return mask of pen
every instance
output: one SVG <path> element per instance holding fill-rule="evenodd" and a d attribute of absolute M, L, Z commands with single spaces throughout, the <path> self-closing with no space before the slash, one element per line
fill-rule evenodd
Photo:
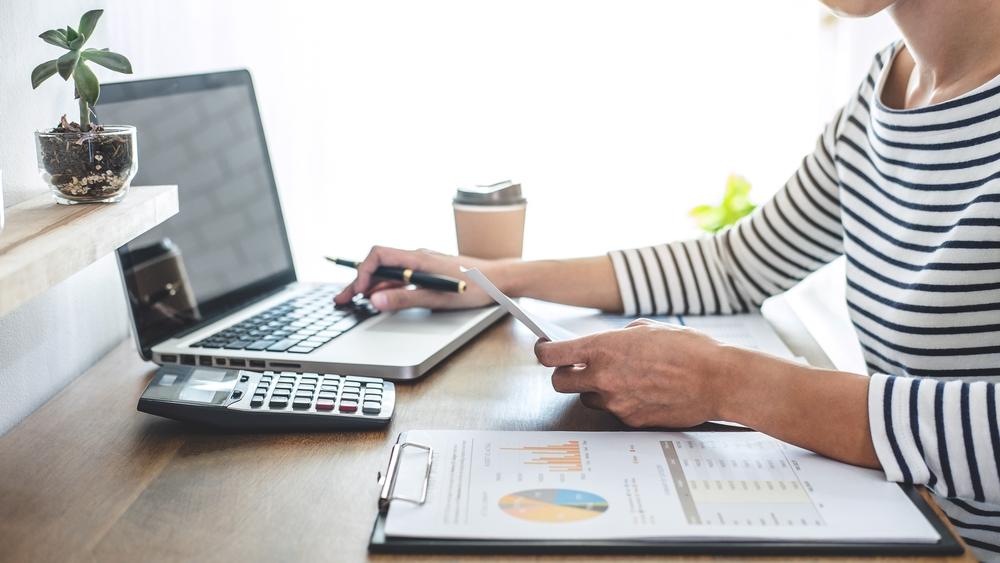
<path fill-rule="evenodd" d="M 428 289 L 447 292 L 462 293 L 466 290 L 466 282 L 461 280 L 445 276 L 420 272 L 407 268 L 379 266 L 373 275 L 380 278 L 401 281 Z M 326 259 L 339 265 L 356 269 L 360 266 L 360 262 L 327 256 Z"/>

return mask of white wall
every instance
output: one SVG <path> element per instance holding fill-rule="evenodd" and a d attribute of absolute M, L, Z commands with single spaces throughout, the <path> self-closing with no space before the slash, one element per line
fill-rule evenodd
<path fill-rule="evenodd" d="M 341 2 L 221 0 L 0 0 L 0 164 L 6 206 L 45 191 L 36 175 L 32 130 L 53 125 L 62 113 L 74 114 L 71 86 L 55 78 L 31 92 L 30 69 L 60 52 L 35 37 L 46 28 L 74 24 L 87 8 L 107 9 L 90 46 L 111 48 L 130 56 L 138 78 L 243 67 L 253 70 L 300 274 L 313 280 L 338 275 L 318 257 L 325 251 L 358 256 L 373 242 L 454 251 L 449 199 L 457 184 L 511 178 L 522 181 L 530 202 L 526 255 L 541 256 L 597 253 L 616 247 L 657 242 L 692 232 L 684 212 L 694 204 L 716 198 L 729 171 L 749 176 L 761 201 L 780 187 L 836 106 L 845 100 L 867 66 L 871 50 L 886 43 L 892 31 L 883 21 L 823 25 L 820 7 L 802 0 L 667 2 L 656 0 L 510 0 L 490 2 L 459 0 Z M 0 434 L 6 431 L 127 335 L 124 306 L 113 260 L 106 259 L 0 320 Z M 98 68 L 98 75 L 108 82 L 117 76 Z"/>

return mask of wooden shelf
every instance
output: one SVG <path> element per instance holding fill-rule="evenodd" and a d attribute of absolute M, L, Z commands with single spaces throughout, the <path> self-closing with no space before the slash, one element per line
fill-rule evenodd
<path fill-rule="evenodd" d="M 110 204 L 57 205 L 49 194 L 41 195 L 6 209 L 6 227 L 0 234 L 0 315 L 4 315 L 167 219 L 178 212 L 177 185 L 133 187 L 122 202 Z"/>

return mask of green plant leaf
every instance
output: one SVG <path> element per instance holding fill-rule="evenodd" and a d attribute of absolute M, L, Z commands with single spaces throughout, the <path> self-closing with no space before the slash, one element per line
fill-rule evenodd
<path fill-rule="evenodd" d="M 39 65 L 31 72 L 31 81 L 33 89 L 37 88 L 41 83 L 56 73 L 58 68 L 57 60 L 50 60 Z"/>
<path fill-rule="evenodd" d="M 75 83 L 77 92 L 82 99 L 92 106 L 96 104 L 100 94 L 100 85 L 96 76 L 90 68 L 84 63 L 80 62 L 77 66 L 73 76 Z"/>
<path fill-rule="evenodd" d="M 721 202 L 718 206 L 704 205 L 696 207 L 690 211 L 690 215 L 695 219 L 700 228 L 706 231 L 714 233 L 734 224 L 757 208 L 749 199 L 751 185 L 746 179 L 736 175 L 731 175 L 727 180 L 726 188 Z"/>
<path fill-rule="evenodd" d="M 72 50 L 57 59 L 57 66 L 60 76 L 67 80 L 72 76 L 78 64 L 80 52 L 76 50 Z"/>
<path fill-rule="evenodd" d="M 71 26 L 67 26 L 65 31 L 66 39 L 68 42 L 72 41 L 78 37 L 79 35 Z"/>
<path fill-rule="evenodd" d="M 86 37 L 82 35 L 78 35 L 76 38 L 69 42 L 70 48 L 75 50 L 79 50 L 86 41 Z"/>
<path fill-rule="evenodd" d="M 122 55 L 104 49 L 100 50 L 91 48 L 84 50 L 81 54 L 82 59 L 93 62 L 104 67 L 119 73 L 130 74 L 133 72 L 132 67 L 128 59 Z"/>
<path fill-rule="evenodd" d="M 98 21 L 103 14 L 103 10 L 99 9 L 94 10 L 90 10 L 83 15 L 79 23 L 79 34 L 80 34 L 87 38 L 91 37 Z"/>
<path fill-rule="evenodd" d="M 47 30 L 38 36 L 45 42 L 62 48 L 69 49 L 70 47 L 63 31 L 61 30 Z"/>

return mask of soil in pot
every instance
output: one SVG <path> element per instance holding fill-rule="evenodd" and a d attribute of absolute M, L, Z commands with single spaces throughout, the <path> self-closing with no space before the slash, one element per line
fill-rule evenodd
<path fill-rule="evenodd" d="M 123 189 L 133 166 L 132 148 L 129 134 L 117 134 L 105 131 L 102 126 L 97 125 L 87 132 L 83 132 L 77 123 L 68 123 L 64 116 L 59 126 L 40 139 L 41 164 L 50 176 L 50 183 L 67 199 L 81 201 L 99 200 L 113 196 Z"/>

